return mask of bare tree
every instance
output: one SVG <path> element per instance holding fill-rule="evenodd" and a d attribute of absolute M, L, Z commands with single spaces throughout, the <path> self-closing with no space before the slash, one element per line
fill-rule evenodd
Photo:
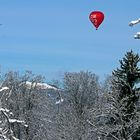
<path fill-rule="evenodd" d="M 11 96 L 11 91 L 12 89 L 6 86 L 3 86 L 3 84 L 1 80 L 0 96 L 0 121 L 1 119 L 0 124 L 0 139 L 3 140 L 18 140 L 16 136 L 15 138 L 14 127 L 14 125 L 18 125 L 24 127 L 24 128 L 28 127 L 26 123 L 24 122 L 26 121 L 20 120 L 15 118 L 15 116 L 12 111 L 10 111 L 7 105 L 8 104 L 8 100 Z"/>
<path fill-rule="evenodd" d="M 89 116 L 89 110 L 94 107 L 98 107 L 96 105 L 98 101 L 99 92 L 100 92 L 99 88 L 98 77 L 94 74 L 90 72 L 86 72 L 82 71 L 78 73 L 75 72 L 71 73 L 69 72 L 65 73 L 64 80 L 64 101 L 61 108 L 61 112 L 59 114 L 58 125 L 61 130 L 61 138 L 59 139 L 82 140 L 88 140 L 93 139 L 93 134 L 90 130 L 90 128 L 88 124 L 87 125 L 87 120 Z M 95 139 L 95 134 L 94 137 Z"/>
<path fill-rule="evenodd" d="M 5 76 L 3 83 L 3 86 L 7 87 L 11 90 L 9 92 L 10 96 L 8 96 L 7 101 L 2 103 L 13 112 L 15 118 L 20 120 L 24 120 L 27 124 L 29 126 L 24 129 L 22 125 L 16 124 L 13 125 L 13 132 L 16 137 L 20 140 L 40 140 L 53 139 L 53 129 L 54 125 L 52 121 L 54 115 L 56 115 L 55 111 L 55 102 L 50 99 L 48 95 L 48 91 L 53 92 L 56 90 L 57 93 L 57 88 L 47 84 L 43 82 L 44 78 L 41 76 L 36 76 L 31 72 L 27 72 L 22 76 L 21 74 L 20 76 L 18 72 L 8 72 Z"/>

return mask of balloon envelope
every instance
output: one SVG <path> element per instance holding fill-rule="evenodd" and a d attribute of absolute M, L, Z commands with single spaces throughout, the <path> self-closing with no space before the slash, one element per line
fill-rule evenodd
<path fill-rule="evenodd" d="M 94 11 L 90 13 L 89 18 L 93 25 L 94 25 L 96 29 L 96 31 L 102 22 L 103 22 L 104 18 L 104 14 L 102 12 L 98 11 Z"/>

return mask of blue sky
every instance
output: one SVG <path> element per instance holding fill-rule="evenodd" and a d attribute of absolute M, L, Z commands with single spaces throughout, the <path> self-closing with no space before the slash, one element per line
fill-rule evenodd
<path fill-rule="evenodd" d="M 22 72 L 26 70 L 32 70 L 36 74 L 43 74 L 48 80 L 60 78 L 62 73 L 66 71 L 74 71 L 87 70 L 95 73 L 102 78 L 107 74 L 111 74 L 112 70 L 119 66 L 119 61 L 127 51 L 133 50 L 134 52 L 139 53 L 140 47 L 140 40 L 133 39 L 133 35 L 140 30 L 140 25 L 137 25 L 132 28 L 128 26 L 129 22 L 140 17 L 139 10 L 140 1 L 136 0 L 123 1 L 121 0 L 116 1 L 102 0 L 68 0 L 70 1 L 62 0 L 0 0 L 0 23 L 4 24 L 0 28 L 0 59 L 1 71 L 5 72 L 10 70 Z M 104 21 L 97 32 L 95 29 L 89 20 L 89 13 L 97 10 L 104 12 L 105 16 Z"/>

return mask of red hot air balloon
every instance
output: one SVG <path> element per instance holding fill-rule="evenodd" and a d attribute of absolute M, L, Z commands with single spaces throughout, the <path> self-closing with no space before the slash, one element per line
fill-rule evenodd
<path fill-rule="evenodd" d="M 102 12 L 98 11 L 94 11 L 90 13 L 89 18 L 92 23 L 96 28 L 96 31 L 102 22 L 103 22 L 104 18 L 104 14 Z"/>

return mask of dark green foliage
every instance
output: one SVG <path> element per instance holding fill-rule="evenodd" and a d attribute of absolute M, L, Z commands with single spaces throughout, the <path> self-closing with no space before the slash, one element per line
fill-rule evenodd
<path fill-rule="evenodd" d="M 136 93 L 136 89 L 135 84 L 139 81 L 140 77 L 140 70 L 138 66 L 138 62 L 140 61 L 140 58 L 138 54 L 134 54 L 133 51 L 129 51 L 131 52 L 127 52 L 127 53 L 123 59 L 123 60 L 120 61 L 121 67 L 116 70 L 113 73 L 113 75 L 115 78 L 113 85 L 119 90 L 118 95 L 119 93 L 118 98 L 120 100 L 124 100 L 125 106 L 124 111 L 126 115 L 124 119 L 128 121 L 129 121 L 130 118 L 133 117 L 134 114 L 133 113 L 135 108 L 135 104 L 134 104 L 138 99 L 138 97 Z"/>
<path fill-rule="evenodd" d="M 115 98 L 119 105 L 119 113 L 121 113 L 121 119 L 123 126 L 124 131 L 125 129 L 125 134 L 124 135 L 122 130 L 122 136 L 123 134 L 125 140 L 126 136 L 126 131 L 131 132 L 130 128 L 127 128 L 126 125 L 127 124 L 131 122 L 135 119 L 136 119 L 136 112 L 137 112 L 136 108 L 136 104 L 138 100 L 139 96 L 139 89 L 137 84 L 140 82 L 140 69 L 138 65 L 140 58 L 138 54 L 134 54 L 132 50 L 131 51 L 126 53 L 125 57 L 121 60 L 120 61 L 120 68 L 117 68 L 117 70 L 114 70 L 113 73 L 114 80 L 113 81 L 113 90 L 116 95 L 114 95 Z"/>

